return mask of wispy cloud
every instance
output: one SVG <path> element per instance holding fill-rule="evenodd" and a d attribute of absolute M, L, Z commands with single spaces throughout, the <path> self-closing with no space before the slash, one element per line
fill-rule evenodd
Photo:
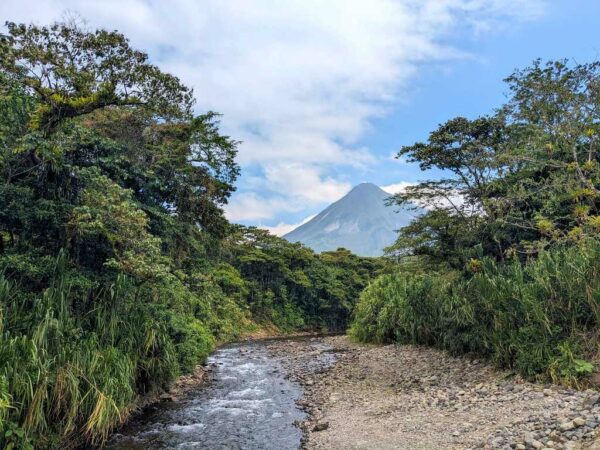
<path fill-rule="evenodd" d="M 289 224 L 281 222 L 274 226 L 264 226 L 260 225 L 259 227 L 267 230 L 272 234 L 278 236 L 282 236 L 290 232 L 301 225 L 305 224 L 317 215 L 310 215 L 298 223 L 293 224 Z"/>
<path fill-rule="evenodd" d="M 242 221 L 247 221 L 258 222 L 273 218 L 273 211 L 288 212 L 296 212 L 301 211 L 303 207 L 294 202 L 289 201 L 282 197 L 278 198 L 265 198 L 254 192 L 244 192 L 237 195 L 236 200 L 226 211 L 227 218 L 231 220 Z"/>
<path fill-rule="evenodd" d="M 199 110 L 214 110 L 223 113 L 223 130 L 242 141 L 239 157 L 246 175 L 264 177 L 259 189 L 244 183 L 227 208 L 228 216 L 235 221 L 272 220 L 280 211 L 300 211 L 339 197 L 349 188 L 347 180 L 339 179 L 340 167 L 369 167 L 376 159 L 369 149 L 357 146 L 358 141 L 370 127 L 371 119 L 387 114 L 391 106 L 399 102 L 411 79 L 419 75 L 423 63 L 464 58 L 466 54 L 448 43 L 450 34 L 457 29 L 483 33 L 515 21 L 535 19 L 543 12 L 544 2 L 540 0 L 292 0 L 281 1 L 261 0 L 101 0 L 20 0 L 0 3 L 0 17 L 10 20 L 44 23 L 59 19 L 66 10 L 77 12 L 94 26 L 118 29 L 131 38 L 136 46 L 148 50 L 154 61 L 195 88 Z"/>
<path fill-rule="evenodd" d="M 451 195 L 446 197 L 442 196 L 433 197 L 424 202 L 417 202 L 418 205 L 426 210 L 430 210 L 440 208 L 460 208 L 465 203 L 465 199 L 459 192 L 455 192 Z M 408 187 L 414 186 L 418 184 L 417 182 L 401 182 L 384 186 L 381 186 L 381 189 L 391 194 L 404 193 Z"/>

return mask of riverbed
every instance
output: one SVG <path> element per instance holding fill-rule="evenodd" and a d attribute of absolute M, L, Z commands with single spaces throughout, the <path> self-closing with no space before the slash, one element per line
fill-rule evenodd
<path fill-rule="evenodd" d="M 301 341 L 311 355 L 306 361 L 306 370 L 315 371 L 321 370 L 333 364 L 335 357 L 328 345 L 318 338 L 300 338 L 293 340 L 266 340 L 228 345 L 217 350 L 207 361 L 211 381 L 192 390 L 183 398 L 173 402 L 162 402 L 147 408 L 111 439 L 107 448 L 115 450 L 130 449 L 270 449 L 287 450 L 297 449 L 301 446 L 302 431 L 297 425 L 307 418 L 306 413 L 297 404 L 303 395 L 303 387 L 288 373 L 290 355 L 272 350 L 282 344 Z"/>
<path fill-rule="evenodd" d="M 551 448 L 555 450 L 600 450 L 600 429 L 600 393 L 591 389 L 578 391 L 558 386 L 536 384 L 521 379 L 510 372 L 499 371 L 485 361 L 451 356 L 441 351 L 425 347 L 359 345 L 343 336 L 259 341 L 232 345 L 219 349 L 207 363 L 211 379 L 172 402 L 159 403 L 147 409 L 111 440 L 109 449 L 304 449 L 308 450 L 375 449 L 405 450 L 424 449 L 478 449 Z"/>

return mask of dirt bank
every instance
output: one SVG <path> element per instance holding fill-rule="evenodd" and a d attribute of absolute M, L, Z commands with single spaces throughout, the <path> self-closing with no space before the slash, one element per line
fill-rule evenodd
<path fill-rule="evenodd" d="M 578 449 L 596 439 L 600 425 L 600 397 L 596 391 L 578 391 L 529 383 L 510 373 L 497 371 L 482 361 L 451 357 L 443 352 L 431 349 L 411 346 L 364 346 L 352 343 L 345 337 L 318 338 L 319 346 L 315 346 L 315 340 L 281 342 L 271 348 L 273 354 L 283 358 L 291 377 L 301 382 L 307 392 L 299 403 L 312 417 L 299 425 L 305 430 L 304 448 L 311 449 L 540 449 Z M 324 353 L 337 356 L 336 364 L 310 364 L 315 357 Z"/>

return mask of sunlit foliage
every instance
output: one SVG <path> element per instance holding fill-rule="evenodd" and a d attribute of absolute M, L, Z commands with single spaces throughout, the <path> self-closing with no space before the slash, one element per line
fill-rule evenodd
<path fill-rule="evenodd" d="M 431 133 L 427 142 L 401 148 L 399 155 L 419 164 L 422 170 L 442 169 L 443 178 L 422 182 L 395 196 L 392 203 L 426 206 L 426 212 L 400 231 L 397 242 L 387 251 L 398 263 L 397 273 L 376 281 L 362 294 L 352 332 L 360 340 L 409 342 L 436 345 L 458 352 L 473 352 L 486 355 L 500 365 L 512 367 L 528 377 L 545 376 L 570 384 L 580 383 L 593 369 L 592 359 L 598 365 L 600 321 L 600 287 L 598 283 L 600 228 L 600 62 L 571 66 L 564 61 L 548 62 L 535 61 L 533 65 L 506 78 L 510 92 L 509 100 L 492 115 L 471 120 L 461 117 L 450 120 Z"/>
<path fill-rule="evenodd" d="M 0 448 L 52 448 L 103 444 L 113 428 L 125 420 L 141 396 L 166 388 L 178 375 L 192 371 L 219 344 L 262 326 L 277 331 L 344 329 L 357 296 L 372 274 L 384 267 L 382 262 L 358 258 L 343 250 L 322 256 L 258 230 L 235 227 L 226 221 L 222 208 L 233 191 L 240 170 L 235 160 L 238 142 L 220 133 L 218 113 L 192 114 L 193 93 L 175 77 L 148 63 L 146 54 L 131 48 L 126 38 L 117 32 L 87 31 L 69 23 L 44 27 L 9 24 L 0 40 Z"/>

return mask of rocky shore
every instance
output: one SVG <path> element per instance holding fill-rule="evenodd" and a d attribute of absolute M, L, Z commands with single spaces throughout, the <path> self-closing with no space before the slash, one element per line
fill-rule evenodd
<path fill-rule="evenodd" d="M 303 449 L 513 449 L 562 449 L 567 450 L 600 449 L 600 393 L 593 390 L 578 391 L 554 386 L 529 383 L 510 373 L 498 371 L 485 362 L 466 358 L 454 358 L 443 352 L 428 348 L 408 346 L 367 346 L 351 343 L 344 336 L 275 342 L 269 345 L 269 352 L 281 359 L 290 377 L 303 385 L 306 394 L 298 403 L 309 415 L 308 419 L 297 425 L 304 430 Z"/>

